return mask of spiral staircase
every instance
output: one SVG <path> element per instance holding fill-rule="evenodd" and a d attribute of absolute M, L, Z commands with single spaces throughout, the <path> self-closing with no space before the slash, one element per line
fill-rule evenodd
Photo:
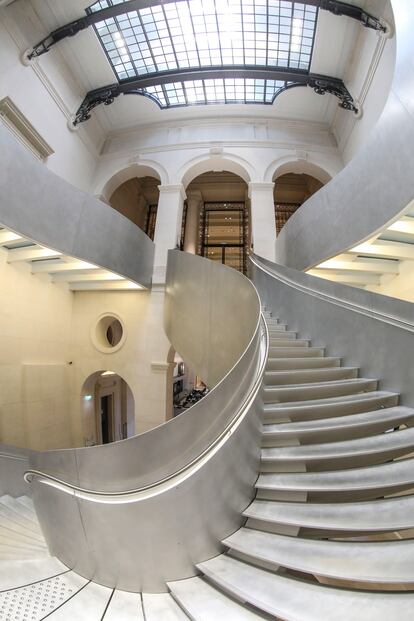
<path fill-rule="evenodd" d="M 219 618 L 239 620 L 272 618 L 316 620 L 325 619 L 412 619 L 414 585 L 413 508 L 414 467 L 411 456 L 414 449 L 414 409 L 398 405 L 399 394 L 381 388 L 379 378 L 359 377 L 358 367 L 342 365 L 339 357 L 326 355 L 323 347 L 312 347 L 310 340 L 302 338 L 275 319 L 272 311 L 264 311 L 268 336 L 268 354 L 261 387 L 262 421 L 260 473 L 255 484 L 256 498 L 243 510 L 243 526 L 222 541 L 223 553 L 197 565 L 197 577 L 168 582 L 166 593 L 140 594 L 109 588 L 82 577 L 49 554 L 31 501 L 26 497 L 2 496 L 0 503 L 1 565 L 0 618 L 5 619 L 132 619 L 161 620 L 190 619 L 208 621 Z"/>
<path fill-rule="evenodd" d="M 385 268 L 385 238 L 373 244 L 376 265 L 359 255 L 358 245 L 375 238 L 403 217 L 413 196 L 414 134 L 412 39 L 413 14 L 410 0 L 393 0 L 398 44 L 395 77 L 389 101 L 372 137 L 344 171 L 294 215 L 278 238 L 278 264 L 252 256 L 250 281 L 233 270 L 176 250 L 170 252 L 166 287 L 165 330 L 175 350 L 213 388 L 206 397 L 175 419 L 147 433 L 109 446 L 27 453 L 2 445 L 0 452 L 0 620 L 123 620 L 164 621 L 190 619 L 195 621 L 267 619 L 286 621 L 412 621 L 414 604 L 414 431 L 413 304 L 305 274 L 312 267 L 339 256 L 357 254 L 354 268 L 372 273 Z M 74 289 L 106 288 L 150 286 L 154 247 L 142 232 L 107 206 L 68 185 L 30 157 L 0 130 L 0 145 L 7 174 L 0 178 L 0 244 L 25 240 L 31 249 L 8 248 L 11 258 L 32 262 L 46 250 L 49 273 L 65 272 Z M 101 243 L 93 243 L 98 214 L 113 237 L 114 251 L 103 252 Z M 93 273 L 84 279 L 73 273 L 73 261 L 86 262 Z M 24 186 L 16 181 L 23 168 L 32 182 Z M 24 210 L 36 208 L 36 220 Z"/>

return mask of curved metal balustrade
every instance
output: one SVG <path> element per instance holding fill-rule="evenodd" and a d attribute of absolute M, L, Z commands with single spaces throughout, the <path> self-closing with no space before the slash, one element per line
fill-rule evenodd
<path fill-rule="evenodd" d="M 170 251 L 165 325 L 170 339 L 179 352 L 187 355 L 205 371 L 203 378 L 215 385 L 206 397 L 178 417 L 155 429 L 124 441 L 104 446 L 37 453 L 32 456 L 26 478 L 32 482 L 34 501 L 42 528 L 52 553 L 77 572 L 102 584 L 135 591 L 163 591 L 168 580 L 180 579 L 196 574 L 195 563 L 220 553 L 220 539 L 235 531 L 243 520 L 241 514 L 253 497 L 259 457 L 260 411 L 259 393 L 267 354 L 267 332 L 261 320 L 259 299 L 253 285 L 235 270 L 177 251 Z M 213 347 L 222 347 L 217 353 L 217 366 L 207 344 L 214 332 Z M 219 382 L 217 367 L 223 374 Z"/>
<path fill-rule="evenodd" d="M 277 309 L 283 319 L 288 317 L 291 329 L 301 328 L 302 335 L 311 335 L 313 346 L 323 347 L 329 344 L 330 355 L 345 357 L 347 366 L 361 366 L 370 377 L 380 378 L 382 389 L 401 392 L 402 403 L 414 404 L 414 356 L 412 342 L 414 335 L 414 305 L 408 302 L 324 280 L 268 261 L 258 257 L 253 257 L 253 279 L 260 292 L 263 304 Z"/>
<path fill-rule="evenodd" d="M 26 237 L 35 242 L 64 254 L 69 255 L 109 270 L 145 287 L 149 287 L 151 283 L 154 252 L 154 244 L 142 230 L 113 208 L 71 185 L 49 170 L 16 141 L 6 129 L 0 126 L 0 151 L 2 155 L 2 163 L 0 173 L 0 225 Z M 105 239 L 112 239 L 110 244 L 104 242 Z"/>
<path fill-rule="evenodd" d="M 278 263 L 302 270 L 308 269 L 365 241 L 396 219 L 414 197 L 414 178 L 412 171 L 414 164 L 414 106 L 412 96 L 414 85 L 414 67 L 412 61 L 412 33 L 414 29 L 414 16 L 411 0 L 391 0 L 395 22 L 396 44 L 396 60 L 393 83 L 384 111 L 366 143 L 345 168 L 328 184 L 306 202 L 305 206 L 296 212 L 282 230 L 277 240 L 276 255 Z"/>

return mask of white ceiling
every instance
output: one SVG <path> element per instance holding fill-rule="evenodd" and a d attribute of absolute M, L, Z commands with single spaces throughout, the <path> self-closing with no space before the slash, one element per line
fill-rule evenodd
<path fill-rule="evenodd" d="M 160 110 L 156 104 L 145 97 L 133 95 L 121 96 L 111 106 L 101 106 L 92 112 L 97 117 L 105 132 L 115 132 L 119 130 L 154 123 L 231 116 L 253 116 L 257 118 L 269 118 L 319 122 L 331 124 L 338 102 L 332 95 L 319 96 L 309 88 L 295 88 L 281 94 L 272 106 L 237 104 L 198 106 Z M 344 17 L 338 17 L 325 11 L 320 11 L 311 70 L 313 72 L 343 78 L 350 62 L 358 33 L 362 27 L 354 20 Z M 52 53 L 59 53 L 64 57 L 84 93 L 92 89 L 117 82 L 93 29 L 89 29 L 58 44 Z M 30 0 L 47 33 L 52 30 L 83 15 L 85 8 L 92 3 L 83 0 Z M 351 4 L 364 5 L 363 0 L 355 1 Z"/>

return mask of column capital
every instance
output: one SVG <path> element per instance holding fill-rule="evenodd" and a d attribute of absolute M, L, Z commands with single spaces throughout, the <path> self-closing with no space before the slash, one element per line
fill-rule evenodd
<path fill-rule="evenodd" d="M 248 185 L 248 194 L 249 198 L 251 198 L 252 192 L 261 192 L 259 191 L 266 192 L 272 192 L 275 186 L 275 182 L 250 182 Z"/>
<path fill-rule="evenodd" d="M 204 201 L 203 200 L 202 192 L 199 190 L 189 190 L 191 191 L 187 192 L 187 200 L 195 200 L 200 202 Z"/>
<path fill-rule="evenodd" d="M 159 185 L 158 188 L 160 192 L 160 194 L 179 194 L 181 199 L 184 201 L 186 198 L 186 193 L 183 184 L 169 184 L 167 185 Z"/>

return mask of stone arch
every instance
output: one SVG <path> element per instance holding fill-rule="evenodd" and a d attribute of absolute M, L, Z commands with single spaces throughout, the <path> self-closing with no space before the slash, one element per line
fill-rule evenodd
<path fill-rule="evenodd" d="M 185 188 L 190 184 L 192 180 L 201 175 L 208 172 L 230 172 L 235 174 L 242 178 L 248 185 L 255 176 L 255 172 L 251 164 L 244 159 L 231 154 L 221 153 L 210 153 L 209 155 L 201 156 L 188 161 L 180 170 L 178 174 L 178 178 Z"/>
<path fill-rule="evenodd" d="M 306 174 L 316 178 L 318 180 L 325 185 L 340 171 L 338 170 L 334 170 L 332 166 L 329 171 L 325 163 L 318 162 L 313 158 L 302 159 L 289 156 L 277 160 L 271 163 L 266 171 L 264 181 L 267 182 L 272 182 L 282 175 L 290 173 L 302 174 Z"/>
<path fill-rule="evenodd" d="M 97 193 L 102 200 L 108 202 L 115 190 L 127 181 L 136 177 L 140 178 L 148 176 L 153 177 L 160 180 L 160 184 L 168 184 L 168 175 L 165 169 L 159 164 L 152 161 L 141 161 L 143 162 L 131 164 L 120 169 L 116 172 L 98 188 Z"/>
<path fill-rule="evenodd" d="M 80 392 L 81 405 L 80 410 L 80 421 L 84 444 L 91 445 L 104 443 L 102 435 L 102 420 L 99 420 L 101 415 L 100 400 L 103 397 L 111 396 L 111 423 L 107 428 L 111 427 L 111 435 L 107 438 L 107 442 L 119 441 L 135 434 L 135 397 L 130 385 L 124 377 L 112 371 L 103 369 L 90 373 L 84 380 Z"/>

